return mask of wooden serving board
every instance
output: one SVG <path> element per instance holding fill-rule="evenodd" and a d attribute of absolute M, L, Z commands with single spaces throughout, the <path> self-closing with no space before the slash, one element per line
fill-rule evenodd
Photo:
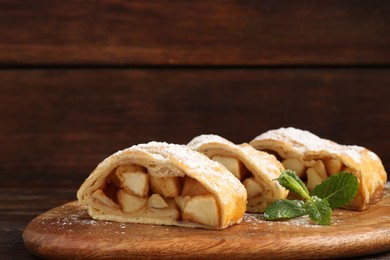
<path fill-rule="evenodd" d="M 345 257 L 363 255 L 382 252 L 390 250 L 390 190 L 387 186 L 384 198 L 377 204 L 362 212 L 342 210 L 335 210 L 333 214 L 333 222 L 331 226 L 320 226 L 312 224 L 307 217 L 281 222 L 264 221 L 261 214 L 246 214 L 242 223 L 220 231 L 164 226 L 97 221 L 90 218 L 85 208 L 75 201 L 53 209 L 42 214 L 29 223 L 23 234 L 25 244 L 28 250 L 38 256 L 49 259 L 68 258 L 78 259 L 83 258 L 110 258 L 121 259 L 138 258 L 158 259 L 167 258 L 171 259 L 196 258 L 221 258 L 304 259 Z"/>

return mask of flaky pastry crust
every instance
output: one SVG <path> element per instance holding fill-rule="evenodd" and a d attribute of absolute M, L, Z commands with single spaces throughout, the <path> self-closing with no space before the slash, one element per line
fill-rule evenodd
<path fill-rule="evenodd" d="M 136 145 L 131 147 L 117 152 L 102 161 L 84 182 L 78 191 L 77 197 L 80 202 L 88 206 L 89 212 L 92 217 L 96 219 L 126 222 L 193 227 L 209 228 L 214 229 L 222 229 L 241 221 L 245 211 L 246 194 L 245 189 L 242 184 L 223 167 L 219 164 L 209 159 L 205 156 L 182 145 L 169 144 L 160 142 L 149 142 L 151 143 Z M 194 179 L 200 183 L 208 192 L 214 196 L 218 204 L 220 216 L 219 222 L 217 226 L 209 226 L 201 224 L 178 220 L 161 219 L 153 217 L 145 217 L 136 213 L 132 214 L 125 213 L 120 207 L 103 205 L 103 204 L 93 199 L 92 194 L 106 185 L 107 179 L 118 166 L 133 164 L 146 168 L 148 175 L 160 177 L 183 177 L 187 176 Z"/>
<path fill-rule="evenodd" d="M 284 168 L 282 164 L 272 155 L 257 150 L 245 143 L 237 145 L 220 136 L 211 134 L 209 135 L 201 135 L 196 137 L 186 145 L 194 150 L 202 153 L 211 159 L 215 156 L 223 156 L 235 158 L 242 162 L 249 174 L 246 178 L 253 178 L 261 187 L 262 191 L 256 196 L 253 199 L 248 197 L 247 212 L 258 213 L 264 212 L 265 208 L 274 201 L 279 199 L 283 199 L 287 197 L 288 191 L 279 184 L 275 179 L 279 177 Z M 241 181 L 245 184 L 245 179 Z"/>
<path fill-rule="evenodd" d="M 290 127 L 288 128 L 282 128 L 268 131 L 254 138 L 250 143 L 256 149 L 275 153 L 283 159 L 290 158 L 296 158 L 307 167 L 312 167 L 319 160 L 325 162 L 329 160 L 336 159 L 340 160 L 343 165 L 342 170 L 349 171 L 358 178 L 359 186 L 358 194 L 353 201 L 344 207 L 350 209 L 363 210 L 368 208 L 370 204 L 374 204 L 382 198 L 384 186 L 387 180 L 387 175 L 380 159 L 376 154 L 363 147 L 352 145 L 341 145 L 329 140 L 321 138 L 307 131 Z"/>

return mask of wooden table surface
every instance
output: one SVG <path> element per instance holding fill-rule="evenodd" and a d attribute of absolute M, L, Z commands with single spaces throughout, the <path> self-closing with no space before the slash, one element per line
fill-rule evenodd
<path fill-rule="evenodd" d="M 25 249 L 22 238 L 22 233 L 25 227 L 33 218 L 49 209 L 63 204 L 66 202 L 74 200 L 76 189 L 73 187 L 56 188 L 54 184 L 52 187 L 47 186 L 23 187 L 2 187 L 0 190 L 0 249 L 0 255 L 2 259 L 39 259 L 31 254 Z M 358 257 L 354 259 L 389 259 L 390 252 Z"/>
<path fill-rule="evenodd" d="M 22 187 L 1 187 L 0 192 L 0 255 L 2 259 L 38 259 L 26 250 L 23 243 L 22 234 L 25 227 L 33 218 L 49 209 L 67 201 L 74 200 L 75 196 L 75 188 L 37 187 L 30 187 L 24 186 Z"/>

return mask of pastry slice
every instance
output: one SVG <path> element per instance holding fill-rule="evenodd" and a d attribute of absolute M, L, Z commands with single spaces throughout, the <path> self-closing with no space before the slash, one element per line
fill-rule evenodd
<path fill-rule="evenodd" d="M 217 135 L 200 135 L 192 140 L 187 146 L 194 150 L 204 153 L 209 158 L 222 164 L 238 179 L 242 182 L 246 189 L 248 201 L 246 211 L 254 213 L 262 213 L 269 204 L 276 200 L 286 198 L 288 194 L 287 190 L 281 186 L 274 179 L 278 178 L 284 169 L 282 164 L 272 155 L 258 151 L 249 145 L 245 144 L 237 145 Z"/>
<path fill-rule="evenodd" d="M 381 161 L 377 155 L 363 147 L 353 146 L 341 145 L 329 140 L 323 139 L 307 131 L 289 127 L 271 130 L 260 135 L 250 142 L 250 145 L 259 150 L 266 151 L 275 154 L 282 162 L 285 168 L 294 170 L 297 174 L 306 184 L 310 191 L 317 185 L 332 175 L 342 171 L 350 172 L 358 178 L 359 186 L 358 193 L 354 200 L 344 207 L 350 209 L 363 210 L 380 200 L 383 195 L 383 191 L 387 176 Z"/>
<path fill-rule="evenodd" d="M 185 146 L 164 143 L 153 142 L 146 144 L 140 144 L 115 153 L 99 164 L 78 190 L 77 197 L 80 202 L 86 205 L 92 218 L 100 220 L 192 227 L 196 227 L 212 229 L 222 229 L 241 221 L 245 212 L 246 200 L 246 192 L 244 186 L 222 166 L 203 155 L 192 150 Z"/>

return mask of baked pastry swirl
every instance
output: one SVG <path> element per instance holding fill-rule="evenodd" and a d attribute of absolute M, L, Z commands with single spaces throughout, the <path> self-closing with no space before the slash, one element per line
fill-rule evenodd
<path fill-rule="evenodd" d="M 204 228 L 213 229 L 222 229 L 240 222 L 245 212 L 246 194 L 244 186 L 222 166 L 203 155 L 194 151 L 183 145 L 179 145 L 156 142 L 137 145 L 117 152 L 107 158 L 99 164 L 78 190 L 77 196 L 79 201 L 87 206 L 89 213 L 94 219 L 114 221 Z"/>
<path fill-rule="evenodd" d="M 237 145 L 217 135 L 201 135 L 196 137 L 186 145 L 192 149 L 205 154 L 208 157 L 222 164 L 238 179 L 243 183 L 247 191 L 248 201 L 246 211 L 254 213 L 262 213 L 269 204 L 276 200 L 286 198 L 289 192 L 279 184 L 275 179 L 279 177 L 284 167 L 274 156 L 264 152 L 258 151 L 248 144 L 243 144 Z"/>
<path fill-rule="evenodd" d="M 250 143 L 256 149 L 269 152 L 277 155 L 286 169 L 294 170 L 297 174 L 306 184 L 310 191 L 318 184 L 332 175 L 342 171 L 346 171 L 352 173 L 358 178 L 359 186 L 358 193 L 354 200 L 344 207 L 349 209 L 364 210 L 381 199 L 383 195 L 383 191 L 387 176 L 379 156 L 363 147 L 357 146 L 341 145 L 329 140 L 321 138 L 307 131 L 290 127 L 271 130 L 260 135 L 253 139 Z"/>

